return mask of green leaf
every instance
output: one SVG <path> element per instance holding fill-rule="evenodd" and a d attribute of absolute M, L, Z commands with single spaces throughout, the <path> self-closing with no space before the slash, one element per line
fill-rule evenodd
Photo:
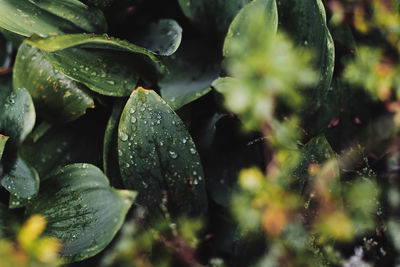
<path fill-rule="evenodd" d="M 122 188 L 122 180 L 118 163 L 117 143 L 119 119 L 120 119 L 124 106 L 126 102 L 126 99 L 116 99 L 114 102 L 112 112 L 109 118 L 106 129 L 104 137 L 103 152 L 103 166 L 105 174 L 110 179 L 111 185 L 118 188 Z"/>
<path fill-rule="evenodd" d="M 79 83 L 69 78 L 62 73 L 52 67 L 52 66 L 38 49 L 23 43 L 19 48 L 14 67 L 13 78 L 13 85 L 14 89 L 23 87 L 27 89 L 32 97 L 37 112 L 39 116 L 51 122 L 60 123 L 71 121 L 76 119 L 86 113 L 86 108 L 94 108 L 94 102 L 86 87 Z"/>
<path fill-rule="evenodd" d="M 174 20 L 170 19 L 161 19 L 156 23 L 151 23 L 144 33 L 140 35 L 136 38 L 134 43 L 141 46 L 146 48 L 154 53 L 158 55 L 167 56 L 172 55 L 178 48 L 181 42 L 182 36 L 182 29 L 178 23 Z"/>
<path fill-rule="evenodd" d="M 60 1 L 62 0 L 52 1 L 46 0 L 40 1 L 36 1 L 22 0 L 17 1 L 11 0 L 0 0 L 0 26 L 8 31 L 27 37 L 36 34 L 42 37 L 53 35 L 86 31 L 98 31 L 103 32 L 105 28 L 105 21 L 101 11 L 88 8 L 83 4 L 76 0 Z"/>
<path fill-rule="evenodd" d="M 278 12 L 276 2 L 275 0 L 254 0 L 243 7 L 235 17 L 229 27 L 229 29 L 224 42 L 223 52 L 224 56 L 228 56 L 228 52 L 230 47 L 241 38 L 245 35 L 247 20 L 250 15 L 251 17 L 255 10 L 264 10 L 263 18 L 265 22 L 265 24 L 270 26 L 272 32 L 276 33 L 278 24 Z"/>
<path fill-rule="evenodd" d="M 155 92 L 138 88 L 132 94 L 125 107 L 120 120 L 118 131 L 118 143 L 119 163 L 123 182 L 126 188 L 134 189 L 139 192 L 138 203 L 148 208 L 151 214 L 165 201 L 169 212 L 174 216 L 183 213 L 195 215 L 203 213 L 207 208 L 207 201 L 203 171 L 198 153 L 194 144 L 182 121 L 165 102 Z"/>
<path fill-rule="evenodd" d="M 189 41 L 185 40 L 177 52 L 171 57 L 166 58 L 164 61 L 169 71 L 158 83 L 160 89 L 161 95 L 171 108 L 176 110 L 208 93 L 211 89 L 210 86 L 213 80 L 217 78 L 220 72 L 220 60 L 214 46 L 202 38 Z"/>
<path fill-rule="evenodd" d="M 125 41 L 103 35 L 83 34 L 72 34 L 40 39 L 36 38 L 25 42 L 41 49 L 46 59 L 50 61 L 54 68 L 62 72 L 67 76 L 84 84 L 90 89 L 98 93 L 111 96 L 128 96 L 136 86 L 139 76 L 146 80 L 155 80 L 157 75 L 164 72 L 164 66 L 154 53 L 148 50 Z"/>
<path fill-rule="evenodd" d="M 320 106 L 324 104 L 322 100 L 327 94 L 329 90 L 333 74 L 335 52 L 334 43 L 326 23 L 326 16 L 324 7 L 321 0 L 310 0 L 304 1 L 289 0 L 280 2 L 278 8 L 279 20 L 282 24 L 282 28 L 290 33 L 290 36 L 303 46 L 308 47 L 314 50 L 316 62 L 316 67 L 319 71 L 320 81 L 315 90 L 309 90 L 308 105 L 309 112 L 315 112 Z"/>
<path fill-rule="evenodd" d="M 189 0 L 178 0 L 178 1 L 183 12 L 189 19 L 193 23 L 198 27 L 204 31 L 213 31 L 217 33 L 222 38 L 226 33 L 230 24 L 235 16 L 244 5 L 250 2 L 250 0 L 195 0 L 197 1 Z"/>
<path fill-rule="evenodd" d="M 76 121 L 63 125 L 55 126 L 45 123 L 40 124 L 28 137 L 19 149 L 20 155 L 37 170 L 42 180 L 52 171 L 71 163 L 85 162 L 90 163 L 97 163 L 101 158 L 101 153 L 102 135 L 98 135 L 104 130 L 104 124 L 99 121 L 88 118 L 83 118 Z"/>
<path fill-rule="evenodd" d="M 65 258 L 67 262 L 72 262 L 82 260 L 97 254 L 109 244 L 123 223 L 126 214 L 131 206 L 136 195 L 135 192 L 124 190 L 116 190 L 110 187 L 107 178 L 97 167 L 87 164 L 73 164 L 65 167 L 52 174 L 48 179 L 41 184 L 41 189 L 37 197 L 30 202 L 26 209 L 26 215 L 41 214 L 46 218 L 47 222 L 45 233 L 60 240 L 63 244 L 60 254 Z"/>
<path fill-rule="evenodd" d="M 85 0 L 85 2 L 89 5 L 101 8 L 105 8 L 110 6 L 114 1 L 115 0 Z"/>
<path fill-rule="evenodd" d="M 1 160 L 5 147 L 6 144 L 8 139 L 9 139 L 9 136 L 7 136 L 0 134 L 0 160 Z"/>
<path fill-rule="evenodd" d="M 1 185 L 8 191 L 12 194 L 20 198 L 29 199 L 36 195 L 39 189 L 39 178 L 38 174 L 35 169 L 32 168 L 19 157 L 17 157 L 16 161 L 9 172 L 4 175 L 1 181 Z"/>
<path fill-rule="evenodd" d="M 32 129 L 35 123 L 36 115 L 33 103 L 31 97 L 26 89 L 22 88 L 18 88 L 14 91 L 4 88 L 0 88 L 0 131 L 16 141 L 21 141 L 25 139 L 25 138 Z"/>
<path fill-rule="evenodd" d="M 96 8 L 89 7 L 81 2 L 77 0 L 30 0 L 38 6 L 43 9 L 49 12 L 70 22 L 83 31 L 92 33 L 94 32 L 99 33 L 103 33 L 107 31 L 107 24 L 104 16 L 102 11 Z"/>

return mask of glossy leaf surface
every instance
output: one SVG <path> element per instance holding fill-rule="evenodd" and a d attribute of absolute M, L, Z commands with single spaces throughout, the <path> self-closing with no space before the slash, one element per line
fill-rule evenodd
<path fill-rule="evenodd" d="M 85 113 L 87 108 L 94 108 L 94 102 L 92 96 L 88 93 L 88 89 L 83 85 L 71 79 L 58 70 L 55 70 L 43 55 L 36 47 L 30 46 L 24 43 L 19 48 L 14 68 L 13 79 L 13 85 L 14 89 L 23 87 L 29 91 L 35 105 L 37 114 L 49 121 L 57 123 L 67 122 L 76 119 Z"/>
<path fill-rule="evenodd" d="M 220 70 L 220 60 L 218 57 L 214 47 L 206 40 L 202 39 L 196 39 L 192 41 L 184 41 L 176 53 L 171 57 L 166 58 L 164 61 L 169 71 L 158 83 L 160 89 L 161 95 L 171 108 L 175 110 L 195 100 L 209 92 L 212 81 L 218 77 Z"/>
<path fill-rule="evenodd" d="M 31 97 L 26 89 L 22 88 L 18 88 L 13 91 L 6 88 L 0 88 L 0 132 L 4 133 L 5 135 L 9 136 L 17 141 L 22 141 L 32 129 L 35 123 L 36 115 L 33 103 Z"/>
<path fill-rule="evenodd" d="M 198 153 L 195 146 L 182 121 L 164 101 L 153 91 L 138 88 L 132 94 L 125 107 L 120 120 L 118 131 L 118 143 L 119 163 L 123 182 L 126 188 L 138 190 L 138 203 L 144 205 L 152 212 L 156 209 L 165 201 L 169 212 L 174 216 L 181 213 L 200 214 L 206 210 L 207 204 L 203 171 Z"/>
<path fill-rule="evenodd" d="M 20 198 L 26 199 L 31 198 L 36 195 L 39 189 L 39 178 L 38 174 L 35 169 L 32 168 L 19 157 L 18 157 L 15 162 L 10 171 L 4 175 L 1 181 L 1 185 L 8 191 L 12 194 Z"/>
<path fill-rule="evenodd" d="M 164 72 L 164 66 L 156 56 L 155 54 L 148 50 L 125 41 L 103 35 L 79 34 L 65 35 L 42 39 L 27 40 L 27 43 L 41 49 L 44 55 L 56 69 L 62 72 L 66 75 L 84 84 L 90 89 L 101 94 L 112 96 L 127 96 L 131 93 L 140 77 L 146 80 L 154 80 L 159 74 Z"/>
<path fill-rule="evenodd" d="M 136 193 L 131 191 L 112 189 L 109 185 L 107 177 L 95 166 L 87 164 L 73 164 L 67 166 L 52 174 L 41 186 L 41 190 L 38 196 L 27 206 L 26 215 L 41 214 L 46 217 L 47 223 L 46 234 L 53 236 L 60 240 L 64 244 L 60 252 L 67 262 L 72 262 L 85 259 L 96 254 L 109 244 L 123 223 L 125 215 L 131 206 L 135 197 Z"/>

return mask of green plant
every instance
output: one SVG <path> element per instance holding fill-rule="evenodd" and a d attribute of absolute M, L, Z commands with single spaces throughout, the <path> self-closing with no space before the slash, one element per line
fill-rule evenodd
<path fill-rule="evenodd" d="M 398 137 L 400 122 L 399 83 L 399 46 L 400 18 L 398 1 L 286 0 L 81 0 L 0 0 L 0 266 L 56 266 L 72 263 L 77 266 L 343 266 L 394 266 L 400 254 L 398 211 L 400 206 Z"/>

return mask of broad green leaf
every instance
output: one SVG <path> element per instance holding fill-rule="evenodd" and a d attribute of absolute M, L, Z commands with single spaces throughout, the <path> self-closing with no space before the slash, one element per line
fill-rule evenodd
<path fill-rule="evenodd" d="M 178 0 L 178 1 L 183 12 L 189 19 L 193 23 L 198 27 L 204 31 L 208 31 L 215 32 L 221 37 L 225 35 L 231 22 L 242 7 L 246 4 L 250 2 L 250 0 L 195 0 L 197 1 L 189 0 Z"/>
<path fill-rule="evenodd" d="M 101 8 L 105 8 L 110 6 L 114 1 L 115 0 L 84 0 L 84 2 L 85 2 L 89 5 Z"/>
<path fill-rule="evenodd" d="M 101 159 L 102 134 L 98 134 L 104 131 L 105 124 L 97 119 L 89 118 L 85 117 L 76 121 L 58 126 L 52 126 L 46 123 L 40 124 L 28 137 L 19 149 L 20 155 L 37 170 L 42 180 L 52 171 L 71 163 L 85 162 L 94 164 L 100 161 Z"/>
<path fill-rule="evenodd" d="M 4 133 L 5 135 L 9 136 L 17 141 L 21 141 L 25 139 L 25 138 L 32 129 L 35 123 L 36 115 L 33 103 L 31 97 L 26 89 L 22 88 L 18 88 L 14 91 L 4 88 L 0 88 L 0 132 Z"/>
<path fill-rule="evenodd" d="M 11 194 L 10 193 L 9 202 L 9 209 L 13 209 L 25 207 L 30 200 L 31 199 L 21 198 L 15 195 Z"/>
<path fill-rule="evenodd" d="M 146 48 L 154 53 L 158 55 L 167 56 L 172 55 L 178 48 L 181 42 L 182 36 L 182 29 L 178 23 L 174 20 L 170 19 L 161 19 L 156 23 L 151 23 L 147 29 L 135 39 L 134 43 L 141 46 Z"/>
<path fill-rule="evenodd" d="M 278 14 L 276 2 L 275 0 L 254 0 L 243 7 L 235 17 L 229 27 L 229 29 L 224 42 L 223 52 L 224 56 L 228 56 L 229 48 L 237 42 L 237 39 L 244 38 L 240 36 L 247 34 L 243 31 L 247 31 L 247 19 L 255 13 L 253 11 L 264 10 L 263 18 L 266 25 L 270 25 L 271 31 L 276 33 L 278 24 Z"/>
<path fill-rule="evenodd" d="M 307 109 L 312 113 L 324 104 L 322 100 L 328 93 L 333 74 L 335 50 L 333 40 L 327 26 L 325 10 L 321 0 L 305 0 L 303 1 L 291 0 L 281 1 L 278 7 L 279 20 L 283 29 L 289 32 L 291 37 L 304 46 L 313 49 L 315 53 L 316 67 L 319 71 L 319 83 L 315 90 L 310 90 L 307 103 L 309 104 Z"/>
<path fill-rule="evenodd" d="M 220 60 L 217 55 L 218 51 L 215 51 L 215 47 L 204 39 L 196 39 L 188 42 L 186 39 L 176 53 L 172 56 L 165 59 L 164 61 L 169 71 L 158 83 L 160 89 L 161 95 L 171 108 L 176 110 L 208 93 L 211 89 L 210 86 L 213 80 L 217 78 L 220 72 Z"/>
<path fill-rule="evenodd" d="M 40 117 L 52 122 L 61 123 L 74 120 L 86 113 L 87 108 L 94 108 L 94 103 L 93 99 L 85 86 L 71 79 L 52 67 L 52 66 L 37 48 L 23 43 L 19 48 L 14 67 L 13 78 L 13 85 L 14 89 L 23 87 L 29 91 L 35 105 L 36 111 Z"/>
<path fill-rule="evenodd" d="M 165 71 L 164 66 L 156 56 L 155 54 L 148 50 L 125 41 L 103 35 L 82 34 L 67 35 L 57 36 L 45 39 L 37 39 L 27 40 L 28 44 L 38 47 L 53 66 L 56 69 L 62 72 L 67 76 L 84 84 L 90 89 L 98 93 L 111 96 L 128 96 L 136 86 L 139 77 L 146 80 L 155 80 L 157 75 Z"/>
<path fill-rule="evenodd" d="M 169 212 L 174 216 L 183 213 L 195 215 L 203 213 L 207 208 L 207 201 L 203 171 L 198 153 L 194 144 L 182 121 L 165 102 L 153 91 L 143 89 L 139 87 L 133 92 L 124 109 L 120 121 L 118 131 L 118 143 L 119 163 L 123 182 L 126 188 L 138 190 L 138 203 L 148 208 L 151 214 L 165 201 Z"/>
<path fill-rule="evenodd" d="M 0 160 L 1 160 L 5 147 L 6 144 L 8 139 L 9 139 L 9 137 L 4 135 L 0 134 Z"/>
<path fill-rule="evenodd" d="M 83 31 L 92 33 L 94 32 L 98 33 L 102 33 L 106 32 L 107 28 L 107 24 L 104 16 L 102 11 L 96 8 L 89 7 L 81 2 L 77 0 L 30 0 L 38 6 L 43 9 L 49 12 L 70 22 Z"/>
<path fill-rule="evenodd" d="M 38 174 L 35 169 L 32 168 L 19 157 L 18 156 L 12 168 L 8 172 L 4 174 L 3 178 L 1 180 L 1 185 L 8 191 L 12 194 L 20 198 L 29 199 L 36 195 L 39 189 L 39 178 Z"/>
<path fill-rule="evenodd" d="M 41 1 L 19 0 L 0 0 L 0 27 L 17 34 L 27 37 L 36 34 L 42 37 L 66 33 L 70 33 L 86 31 L 93 32 L 103 32 L 105 28 L 105 21 L 101 11 L 88 8 L 83 4 L 76 0 L 59 1 L 61 0 L 53 1 L 45 0 Z"/>
<path fill-rule="evenodd" d="M 41 214 L 46 218 L 47 222 L 45 234 L 52 236 L 60 240 L 63 244 L 60 254 L 68 262 L 74 262 L 88 258 L 96 254 L 105 248 L 111 241 L 123 223 L 126 214 L 131 206 L 137 193 L 126 190 L 116 190 L 110 187 L 107 177 L 95 166 L 87 164 L 73 164 L 65 167 L 52 174 L 48 179 L 41 184 L 41 189 L 37 197 L 30 202 L 26 209 L 26 215 Z"/>
<path fill-rule="evenodd" d="M 114 102 L 112 112 L 109 118 L 106 129 L 104 137 L 103 150 L 103 166 L 104 172 L 109 179 L 110 179 L 111 185 L 118 188 L 122 188 L 122 183 L 120 171 L 118 164 L 117 142 L 118 134 L 118 126 L 119 122 L 124 106 L 126 102 L 126 99 L 116 99 Z"/>

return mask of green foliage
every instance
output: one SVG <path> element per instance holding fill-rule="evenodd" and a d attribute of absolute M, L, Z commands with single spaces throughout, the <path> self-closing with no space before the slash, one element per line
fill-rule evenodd
<path fill-rule="evenodd" d="M 0 266 L 107 266 L 395 266 L 400 255 L 399 224 L 400 194 L 398 176 L 399 169 L 400 81 L 397 75 L 400 69 L 400 26 L 399 1 L 289 0 L 54 0 L 0 0 Z"/>

